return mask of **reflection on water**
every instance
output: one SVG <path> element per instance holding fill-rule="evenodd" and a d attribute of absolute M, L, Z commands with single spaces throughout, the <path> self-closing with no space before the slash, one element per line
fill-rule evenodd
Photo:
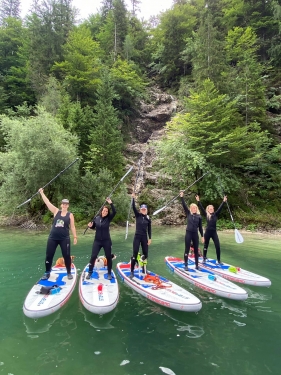
<path fill-rule="evenodd" d="M 78 312 L 82 314 L 84 317 L 84 321 L 90 324 L 90 326 L 99 330 L 104 329 L 112 329 L 115 327 L 114 326 L 110 324 L 114 317 L 116 312 L 116 309 L 106 314 L 102 315 L 93 314 L 84 308 L 80 302 L 80 306 Z"/>
<path fill-rule="evenodd" d="M 176 375 L 171 369 L 164 367 L 159 367 L 162 371 L 164 373 L 170 375 Z"/>
<path fill-rule="evenodd" d="M 131 362 L 128 360 L 123 360 L 120 364 L 120 366 L 126 365 L 127 364 Z"/>
<path fill-rule="evenodd" d="M 257 311 L 269 313 L 273 312 L 270 306 L 266 306 L 260 305 L 265 303 L 268 301 L 272 300 L 272 295 L 270 291 L 267 291 L 263 293 L 248 289 L 247 291 L 249 296 L 245 303 L 250 306 L 256 308 Z"/>
<path fill-rule="evenodd" d="M 23 322 L 25 326 L 26 330 L 26 333 L 30 335 L 28 336 L 28 337 L 32 338 L 36 338 L 40 336 L 36 335 L 31 335 L 32 334 L 39 334 L 47 332 L 53 325 L 55 321 L 59 319 L 61 314 L 60 312 L 55 312 L 57 313 L 38 319 L 32 319 L 25 316 L 23 316 Z"/>
<path fill-rule="evenodd" d="M 235 320 L 233 321 L 236 325 L 237 323 L 237 326 L 246 326 L 246 323 L 239 322 Z"/>
<path fill-rule="evenodd" d="M 227 302 L 222 300 L 221 307 L 222 311 L 223 309 L 227 309 L 230 311 L 229 314 L 233 314 L 232 315 L 244 318 L 247 317 L 247 308 L 245 307 L 238 307 L 234 306 L 231 304 Z"/>

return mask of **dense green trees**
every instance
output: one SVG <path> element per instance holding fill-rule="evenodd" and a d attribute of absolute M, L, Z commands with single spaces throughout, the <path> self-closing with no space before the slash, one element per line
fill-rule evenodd
<path fill-rule="evenodd" d="M 211 171 L 204 181 L 205 196 L 216 197 L 218 193 L 213 180 L 220 174 L 227 189 L 248 204 L 250 199 L 262 205 L 269 195 L 274 202 L 274 207 L 278 207 L 279 198 L 281 148 L 280 142 L 281 96 L 280 88 L 281 66 L 281 7 L 278 1 L 208 0 L 175 0 L 171 8 L 149 22 L 138 19 L 139 0 L 131 0 L 129 10 L 124 0 L 103 0 L 101 9 L 80 24 L 76 20 L 76 12 L 71 0 L 35 0 L 25 20 L 19 19 L 20 0 L 0 0 L 0 113 L 1 117 L 0 140 L 1 161 L 0 206 L 3 212 L 25 198 L 64 167 L 72 157 L 79 156 L 80 162 L 71 175 L 74 182 L 79 181 L 79 195 L 75 186 L 70 192 L 63 181 L 57 183 L 48 193 L 56 200 L 63 191 L 78 197 L 76 211 L 82 213 L 97 209 L 108 186 L 112 186 L 124 173 L 123 149 L 125 141 L 129 138 L 128 129 L 134 130 L 134 117 L 139 101 L 148 99 L 147 86 L 155 82 L 178 97 L 181 110 L 167 126 L 166 137 L 158 145 L 160 167 L 174 178 L 173 182 L 178 188 L 207 171 Z M 61 163 L 55 162 L 61 153 Z M 16 186 L 20 187 L 21 193 L 16 192 Z M 124 198 L 124 190 L 119 197 Z"/>
<path fill-rule="evenodd" d="M 48 114 L 42 109 L 38 109 L 36 116 L 27 119 L 23 117 L 15 119 L 10 119 L 6 116 L 1 116 L 1 132 L 4 136 L 5 142 L 5 151 L 0 153 L 1 166 L 0 173 L 0 179 L 1 183 L 0 192 L 1 207 L 3 211 L 10 212 L 22 201 L 24 201 L 49 181 L 69 164 L 77 155 L 77 147 L 78 139 L 56 122 L 52 116 Z M 61 196 L 66 194 L 71 197 L 75 197 L 73 188 L 78 177 L 77 173 L 77 168 L 73 167 L 70 171 L 60 178 L 55 183 L 50 186 L 49 193 L 49 197 L 56 200 Z M 28 208 L 32 211 L 33 207 L 38 203 L 35 199 Z"/>

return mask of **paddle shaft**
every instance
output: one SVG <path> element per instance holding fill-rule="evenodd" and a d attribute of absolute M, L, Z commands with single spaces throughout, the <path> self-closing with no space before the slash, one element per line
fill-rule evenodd
<path fill-rule="evenodd" d="M 231 211 L 227 200 L 226 199 L 226 203 L 230 216 L 232 221 L 235 229 L 236 229 L 236 227 Z M 226 195 L 221 183 L 220 177 L 218 177 L 219 182 L 223 195 L 226 196 Z"/>
<path fill-rule="evenodd" d="M 43 189 L 47 187 L 49 185 L 62 174 L 68 169 L 75 163 L 80 159 L 78 158 L 77 158 L 63 170 L 60 172 L 52 179 L 45 185 L 41 188 Z M 38 191 L 33 195 L 29 198 L 29 199 L 18 206 L 15 208 L 18 208 L 31 201 L 31 199 L 33 199 L 38 193 L 39 195 L 39 191 Z"/>
<path fill-rule="evenodd" d="M 128 233 L 129 221 L 131 209 L 133 201 L 133 198 L 131 198 L 128 214 L 127 219 L 126 226 L 126 230 L 125 239 L 127 239 Z M 141 164 L 141 160 L 143 156 L 142 155 L 138 162 L 138 169 L 134 185 L 133 193 L 134 192 L 135 194 L 137 182 L 139 177 L 140 168 Z"/>
<path fill-rule="evenodd" d="M 180 196 L 180 192 L 178 195 L 171 200 L 162 208 L 154 212 L 153 215 L 155 215 L 160 212 L 166 208 Z M 184 192 L 189 189 L 205 176 L 205 175 L 209 173 L 210 172 L 207 172 L 205 173 L 199 178 L 190 185 L 184 190 L 180 191 L 183 192 Z"/>
<path fill-rule="evenodd" d="M 119 181 L 111 192 L 108 196 L 108 198 L 112 198 L 111 197 L 120 184 L 124 179 L 131 171 L 133 168 L 133 166 L 132 166 Z M 100 208 L 97 212 L 96 214 L 91 221 L 92 222 L 93 222 L 95 218 L 96 218 L 107 201 L 108 200 L 105 200 Z M 89 227 L 87 227 L 84 232 L 84 234 L 83 232 L 84 236 L 87 231 Z"/>

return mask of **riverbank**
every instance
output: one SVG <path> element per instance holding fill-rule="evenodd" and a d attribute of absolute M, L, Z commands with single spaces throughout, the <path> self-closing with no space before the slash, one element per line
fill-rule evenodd
<path fill-rule="evenodd" d="M 44 223 L 33 220 L 24 216 L 16 216 L 10 217 L 0 216 L 0 228 L 7 229 L 20 229 L 25 230 L 46 231 L 51 229 L 51 223 L 44 224 Z M 271 229 L 265 229 L 257 228 L 253 229 L 241 228 L 238 224 L 239 232 L 242 233 L 264 234 L 281 236 L 281 228 Z M 153 220 L 153 227 L 178 228 L 184 228 L 186 225 L 163 225 L 160 220 L 156 219 L 157 220 Z M 83 221 L 75 223 L 77 230 L 86 229 L 88 221 L 83 220 Z M 222 225 L 218 228 L 218 232 L 231 233 L 235 229 L 229 229 L 229 224 L 224 229 Z M 121 230 L 126 227 L 126 222 L 120 224 L 114 223 L 110 224 L 112 228 L 118 228 Z M 129 224 L 129 228 L 134 228 L 134 224 L 133 222 Z"/>

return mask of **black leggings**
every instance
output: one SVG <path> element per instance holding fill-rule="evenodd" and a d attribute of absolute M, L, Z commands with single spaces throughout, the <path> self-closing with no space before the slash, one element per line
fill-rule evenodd
<path fill-rule="evenodd" d="M 45 265 L 46 269 L 46 273 L 50 273 L 52 266 L 53 258 L 55 254 L 57 246 L 60 245 L 61 250 L 63 258 L 64 258 L 65 264 L 67 271 L 67 273 L 71 273 L 71 267 L 70 246 L 70 238 L 68 238 L 61 240 L 54 240 L 49 238 L 47 244 L 46 254 Z"/>
<path fill-rule="evenodd" d="M 220 244 L 217 232 L 215 231 L 209 231 L 207 229 L 204 235 L 205 242 L 204 243 L 204 251 L 203 255 L 206 259 L 207 255 L 207 252 L 209 244 L 210 239 L 212 239 L 214 243 L 216 250 L 217 260 L 220 261 Z"/>
<path fill-rule="evenodd" d="M 198 266 L 198 253 L 199 237 L 197 232 L 186 231 L 185 241 L 185 245 L 184 260 L 186 267 L 188 264 L 188 255 L 190 250 L 191 240 L 193 243 L 194 252 L 195 258 L 195 263 L 197 268 Z"/>
<path fill-rule="evenodd" d="M 140 245 L 142 249 L 143 259 L 144 260 L 148 258 L 148 240 L 146 235 L 135 235 L 133 243 L 133 255 L 131 259 L 131 272 L 135 271 L 134 270 L 135 265 L 137 256 L 139 251 L 139 249 Z"/>
<path fill-rule="evenodd" d="M 111 254 L 112 244 L 111 240 L 94 240 L 94 242 L 92 248 L 92 252 L 91 257 L 89 263 L 90 263 L 89 268 L 89 272 L 93 272 L 93 268 L 98 255 L 102 247 L 104 250 L 107 261 L 107 266 L 108 274 L 111 274 L 112 266 L 112 258 Z"/>

